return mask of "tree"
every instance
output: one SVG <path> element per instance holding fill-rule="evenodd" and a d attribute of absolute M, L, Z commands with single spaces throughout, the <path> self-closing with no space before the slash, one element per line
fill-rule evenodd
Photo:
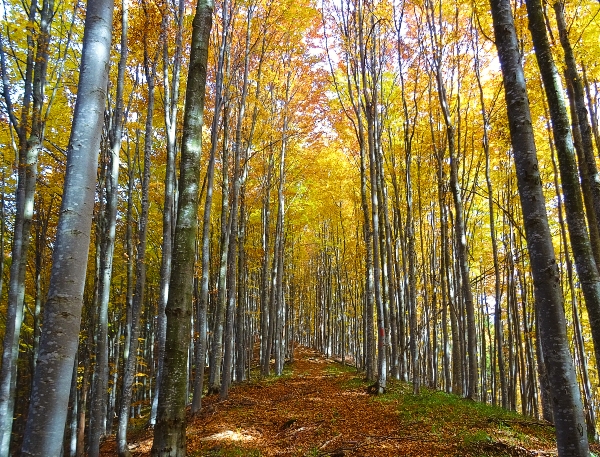
<path fill-rule="evenodd" d="M 104 213 L 100 217 L 102 221 L 101 228 L 100 255 L 99 290 L 98 331 L 96 353 L 96 363 L 94 367 L 94 381 L 90 424 L 88 454 L 92 457 L 97 457 L 99 453 L 100 439 L 106 431 L 106 418 L 109 369 L 108 344 L 108 310 L 115 246 L 120 156 L 124 111 L 123 101 L 124 81 L 127 59 L 128 6 L 126 1 L 122 1 L 122 16 L 121 49 L 118 67 L 117 85 L 115 99 L 115 107 L 110 120 L 109 131 L 109 146 L 107 150 L 105 185 L 105 201 Z"/>
<path fill-rule="evenodd" d="M 61 453 L 74 361 L 77 348 L 87 262 L 90 239 L 98 156 L 106 96 L 112 28 L 113 0 L 94 0 L 89 2 L 86 15 L 78 93 L 67 155 L 67 166 L 59 222 L 54 250 L 50 288 L 44 311 L 44 330 L 41 337 L 38 363 L 35 370 L 32 394 L 22 451 L 24 456 L 59 456 Z"/>
<path fill-rule="evenodd" d="M 491 0 L 491 4 L 497 48 L 502 70 L 510 132 L 522 209 L 533 278 L 538 320 L 538 333 L 542 348 L 552 398 L 558 450 L 560 456 L 589 456 L 589 448 L 581 401 L 570 351 L 567 341 L 562 291 L 550 233 L 539 171 L 528 99 L 510 3 L 506 0 Z"/>
<path fill-rule="evenodd" d="M 564 197 L 564 203 L 571 244 L 573 251 L 577 273 L 580 279 L 590 322 L 591 331 L 595 350 L 596 360 L 600 360 L 600 279 L 594 258 L 585 220 L 585 216 L 575 158 L 574 146 L 559 76 L 551 51 L 550 45 L 547 35 L 542 6 L 537 0 L 528 0 L 527 5 L 530 29 L 534 44 L 536 55 L 549 105 Z"/>
<path fill-rule="evenodd" d="M 119 425 L 117 435 L 117 446 L 119 455 L 126 456 L 130 455 L 127 445 L 127 428 L 129 420 L 129 408 L 131 403 L 133 386 L 137 371 L 138 360 L 137 356 L 141 326 L 140 320 L 146 289 L 146 256 L 149 210 L 149 196 L 151 161 L 151 155 L 153 148 L 153 120 L 155 95 L 154 93 L 159 46 L 153 56 L 149 55 L 147 34 L 144 40 L 144 72 L 148 88 L 148 97 L 144 139 L 144 163 L 142 180 L 141 213 L 139 217 L 139 230 L 136 263 L 136 281 L 132 304 L 127 323 L 129 342 L 129 350 L 125 362 L 125 367 L 123 376 L 121 402 L 119 414 Z M 148 22 L 150 5 L 144 4 L 145 17 Z"/>
<path fill-rule="evenodd" d="M 156 378 L 156 386 L 153 401 L 150 422 L 152 426 L 155 422 L 158 403 L 159 389 L 163 371 L 164 349 L 165 342 L 166 322 L 165 310 L 168 299 L 168 288 L 170 279 L 172 256 L 172 238 L 173 228 L 176 174 L 175 169 L 177 133 L 177 117 L 180 98 L 179 94 L 181 73 L 182 45 L 184 11 L 185 1 L 179 0 L 177 10 L 173 15 L 177 26 L 171 79 L 169 76 L 169 64 L 168 39 L 163 41 L 163 62 L 164 114 L 167 139 L 166 149 L 167 155 L 164 198 L 162 235 L 163 235 L 160 277 L 160 298 L 157 321 L 158 355 L 158 364 Z M 162 23 L 163 29 L 167 28 L 168 19 L 170 15 L 165 10 Z"/>
<path fill-rule="evenodd" d="M 18 176 L 16 194 L 16 212 L 10 273 L 6 330 L 3 338 L 2 367 L 0 374 L 0 455 L 4 457 L 9 455 L 17 379 L 17 361 L 19 353 L 19 341 L 23 316 L 25 289 L 25 277 L 35 194 L 37 179 L 38 158 L 43 144 L 46 119 L 43 112 L 44 98 L 48 67 L 49 45 L 51 37 L 51 26 L 54 15 L 54 0 L 44 0 L 40 9 L 40 28 L 36 41 L 32 32 L 28 37 L 21 117 L 19 121 L 13 108 L 3 39 L 0 35 L 0 58 L 3 83 L 3 93 L 9 119 L 18 137 Z M 28 21 L 34 25 L 38 11 L 37 0 L 29 5 Z"/>
<path fill-rule="evenodd" d="M 427 1 L 427 20 L 433 56 L 429 64 L 435 77 L 438 98 L 444 121 L 447 145 L 450 162 L 450 186 L 455 208 L 455 241 L 457 248 L 457 258 L 460 275 L 461 291 L 467 318 L 466 327 L 467 332 L 468 372 L 467 397 L 474 400 L 478 398 L 478 368 L 477 345 L 477 331 L 475 323 L 475 313 L 469 268 L 467 244 L 467 231 L 465 225 L 465 215 L 462 191 L 459 181 L 458 159 L 458 153 L 460 146 L 460 138 L 456 138 L 457 128 L 451 114 L 441 57 L 445 54 L 442 42 L 442 31 L 438 29 L 444 26 L 437 23 L 434 2 Z M 459 116 L 461 111 L 459 96 L 456 110 Z"/>
<path fill-rule="evenodd" d="M 200 176 L 201 140 L 207 71 L 208 49 L 214 4 L 211 0 L 198 0 L 194 17 L 184 119 L 179 186 L 179 197 L 173 254 L 173 269 L 170 281 L 169 294 L 166 310 L 167 322 L 165 349 L 164 372 L 160 388 L 162 393 L 159 400 L 152 452 L 152 456 L 185 456 L 186 450 L 185 417 L 186 395 L 188 382 L 187 370 L 190 336 L 190 319 L 192 311 L 192 295 L 197 227 L 197 213 Z"/>

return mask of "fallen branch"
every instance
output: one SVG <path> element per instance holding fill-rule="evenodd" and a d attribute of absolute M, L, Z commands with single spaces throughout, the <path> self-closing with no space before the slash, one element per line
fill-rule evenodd
<path fill-rule="evenodd" d="M 332 442 L 336 440 L 340 437 L 342 436 L 342 434 L 338 434 L 340 435 L 337 435 L 333 438 L 327 441 L 321 446 L 319 447 L 319 451 L 323 449 Z"/>

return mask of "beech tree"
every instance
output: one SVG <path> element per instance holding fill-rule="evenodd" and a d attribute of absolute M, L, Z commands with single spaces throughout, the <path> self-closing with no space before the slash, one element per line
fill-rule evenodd
<path fill-rule="evenodd" d="M 54 250 L 50 289 L 44 310 L 44 327 L 41 337 L 39 354 L 34 376 L 32 395 L 21 455 L 32 456 L 60 456 L 61 451 L 74 362 L 77 349 L 86 270 L 80 266 L 87 264 L 93 209 L 98 156 L 106 96 L 112 28 L 113 0 L 94 0 L 89 3 L 87 9 L 78 92 L 67 156 L 67 167 L 57 235 Z"/>
<path fill-rule="evenodd" d="M 589 456 L 589 447 L 582 405 L 566 335 L 566 325 L 563 307 L 563 297 L 550 233 L 536 154 L 529 103 L 514 25 L 510 2 L 505 0 L 492 0 L 491 4 L 497 48 L 502 70 L 511 138 L 514 152 L 516 170 L 534 283 L 539 336 L 543 350 L 545 367 L 548 372 L 548 381 L 551 394 L 559 456 Z"/>
<path fill-rule="evenodd" d="M 52 35 L 51 27 L 54 16 L 54 0 L 42 1 L 41 9 L 35 0 L 29 5 L 28 20 L 32 25 L 39 20 L 39 30 L 36 40 L 32 32 L 27 39 L 26 65 L 24 71 L 23 97 L 20 118 L 13 104 L 13 90 L 9 82 L 7 55 L 4 46 L 5 37 L 0 34 L 0 59 L 4 99 L 11 126 L 16 132 L 18 140 L 17 158 L 18 168 L 16 196 L 16 215 L 15 219 L 8 295 L 7 322 L 3 340 L 2 367 L 0 374 L 0 453 L 2 457 L 8 456 L 11 436 L 17 379 L 17 364 L 19 353 L 19 343 L 23 314 L 25 291 L 24 287 L 37 178 L 39 155 L 44 142 L 46 116 L 43 108 L 48 108 L 44 95 L 46 87 L 49 59 L 49 48 Z"/>
<path fill-rule="evenodd" d="M 90 457 L 95 457 L 99 455 L 100 439 L 106 432 L 109 369 L 108 338 L 108 310 L 116 234 L 116 227 L 119 173 L 124 111 L 124 81 L 127 59 L 128 4 L 122 1 L 121 34 L 121 50 L 118 68 L 117 85 L 115 97 L 115 107 L 109 122 L 109 146 L 106 151 L 105 200 L 104 214 L 101 216 L 103 233 L 101 234 L 100 251 L 99 293 L 98 330 L 96 353 L 96 363 L 94 369 L 94 380 L 88 451 Z"/>
<path fill-rule="evenodd" d="M 180 176 L 178 188 L 179 196 L 173 255 L 173 268 L 169 287 L 170 291 L 166 309 L 167 323 L 165 349 L 164 371 L 160 388 L 162 393 L 159 399 L 152 451 L 152 456 L 186 456 L 185 406 L 186 408 L 188 350 L 190 339 L 190 319 L 192 312 L 192 294 L 197 228 L 198 197 L 200 185 L 201 131 L 202 131 L 207 71 L 208 49 L 214 4 L 211 0 L 198 0 L 194 17 L 189 68 L 181 154 Z"/>

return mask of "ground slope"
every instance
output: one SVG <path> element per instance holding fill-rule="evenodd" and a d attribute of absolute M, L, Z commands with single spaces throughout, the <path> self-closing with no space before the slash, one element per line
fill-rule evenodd
<path fill-rule="evenodd" d="M 393 382 L 385 395 L 375 396 L 367 394 L 367 385 L 356 371 L 307 348 L 297 348 L 294 362 L 287 366 L 283 377 L 266 379 L 234 386 L 227 401 L 220 401 L 217 395 L 203 399 L 203 412 L 199 417 L 190 419 L 188 426 L 188 456 L 195 456 L 391 456 L 422 457 L 427 456 L 556 456 L 553 440 L 554 431 L 548 424 L 440 392 L 423 389 L 421 394 L 414 396 L 410 384 Z M 149 456 L 153 433 L 147 429 L 132 434 L 132 453 L 137 456 Z M 114 439 L 109 439 L 102 447 L 104 457 L 116 455 Z"/>

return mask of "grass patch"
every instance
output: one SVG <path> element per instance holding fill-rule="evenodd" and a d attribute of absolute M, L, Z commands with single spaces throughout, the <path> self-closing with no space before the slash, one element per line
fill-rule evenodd
<path fill-rule="evenodd" d="M 388 402 L 397 400 L 399 414 L 409 420 L 417 422 L 427 419 L 441 425 L 446 424 L 467 424 L 478 421 L 503 423 L 522 417 L 515 413 L 481 403 L 471 401 L 455 395 L 433 390 L 422 388 L 419 394 L 413 394 L 410 384 L 398 383 L 387 390 L 385 394 L 375 397 L 379 401 Z"/>
<path fill-rule="evenodd" d="M 486 431 L 482 430 L 478 430 L 471 432 L 466 432 L 463 436 L 463 442 L 464 446 L 471 446 L 491 441 L 491 438 Z"/>
<path fill-rule="evenodd" d="M 355 376 L 340 383 L 340 388 L 348 390 L 361 388 L 365 388 L 372 383 L 366 381 L 363 377 L 359 376 Z"/>
<path fill-rule="evenodd" d="M 357 371 L 355 367 L 348 365 L 343 365 L 340 363 L 335 363 L 333 364 L 329 364 L 324 370 L 326 374 L 331 375 L 337 375 L 349 373 L 356 373 Z"/>
<path fill-rule="evenodd" d="M 398 418 L 404 426 L 414 426 L 431 430 L 432 436 L 457 436 L 457 445 L 460 451 L 457 455 L 479 457 L 498 457 L 512 455 L 512 448 L 533 446 L 537 443 L 551 444 L 554 439 L 554 429 L 546 424 L 494 406 L 465 399 L 456 395 L 424 388 L 416 395 L 412 393 L 412 386 L 407 383 L 394 382 L 389 385 L 385 394 L 373 397 L 375 401 L 386 403 L 396 402 Z"/>

